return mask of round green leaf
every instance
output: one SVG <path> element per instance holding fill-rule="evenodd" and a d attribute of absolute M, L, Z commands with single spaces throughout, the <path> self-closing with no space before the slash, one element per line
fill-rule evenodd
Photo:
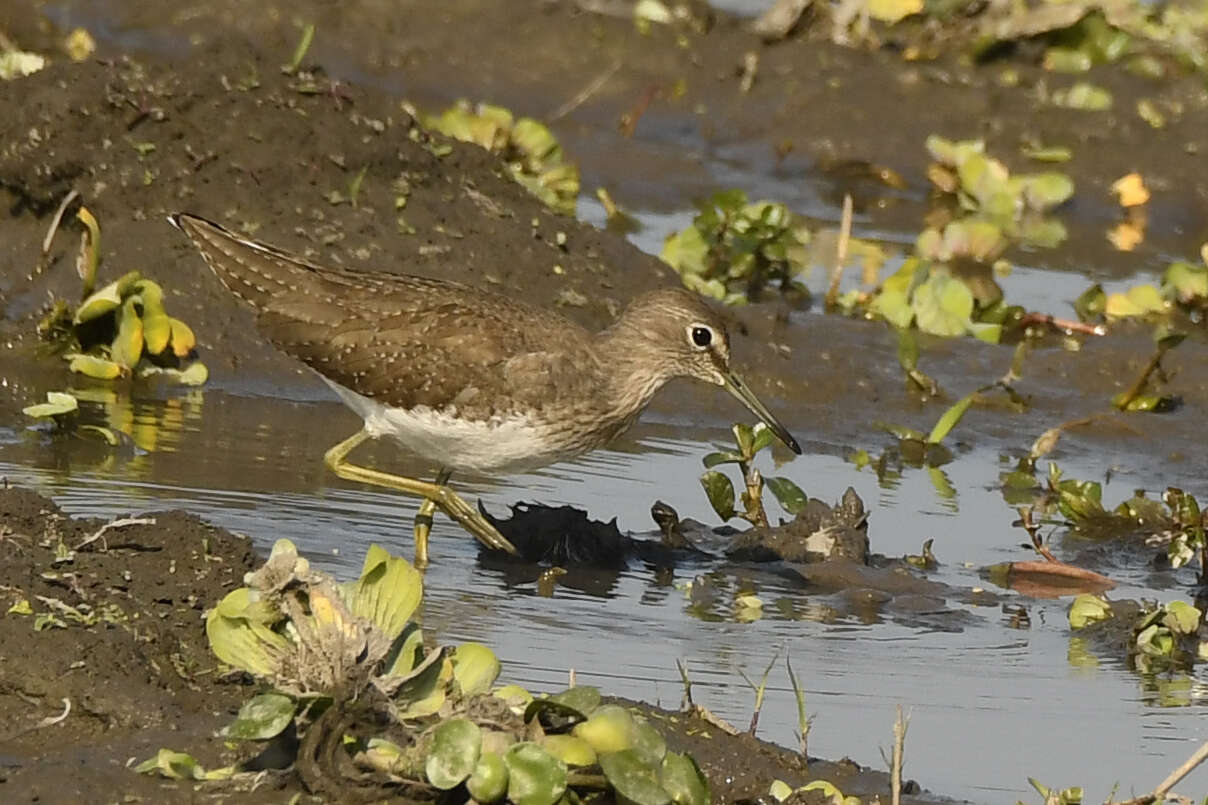
<path fill-rule="evenodd" d="M 536 717 L 541 716 L 541 723 L 547 727 L 563 728 L 586 720 L 591 713 L 600 705 L 601 697 L 598 689 L 592 686 L 574 686 L 558 693 L 542 698 L 532 699 L 524 713 L 524 722 L 529 723 Z"/>
<path fill-rule="evenodd" d="M 281 733 L 293 719 L 296 711 L 296 703 L 291 696 L 274 692 L 269 692 L 254 697 L 242 706 L 236 720 L 221 731 L 223 736 L 240 740 L 267 740 Z"/>
<path fill-rule="evenodd" d="M 583 739 L 599 754 L 603 754 L 625 750 L 633 747 L 636 737 L 636 725 L 630 712 L 622 706 L 609 704 L 598 707 L 592 714 L 588 720 L 575 726 L 573 734 Z"/>
<path fill-rule="evenodd" d="M 468 793 L 478 803 L 491 803 L 501 800 L 507 792 L 509 779 L 508 769 L 501 755 L 494 752 L 484 752 L 479 758 L 474 770 L 466 783 Z"/>
<path fill-rule="evenodd" d="M 425 766 L 426 777 L 433 786 L 441 790 L 452 789 L 468 778 L 475 770 L 480 756 L 482 737 L 480 728 L 473 722 L 465 718 L 454 718 L 440 724 L 433 732 L 432 744 Z"/>
<path fill-rule="evenodd" d="M 1098 596 L 1090 594 L 1081 594 L 1073 601 L 1068 614 L 1068 618 L 1071 628 L 1076 630 L 1084 628 L 1088 625 L 1112 617 L 1112 612 L 1110 606 L 1105 600 Z"/>
<path fill-rule="evenodd" d="M 916 288 L 912 298 L 912 305 L 919 329 L 931 334 L 949 337 L 962 335 L 968 330 L 974 305 L 972 293 L 964 283 L 943 274 L 933 274 L 929 279 Z"/>
<path fill-rule="evenodd" d="M 675 753 L 668 753 L 663 760 L 658 772 L 659 782 L 664 790 L 677 805 L 708 805 L 712 801 L 710 787 L 708 781 L 691 756 Z"/>
<path fill-rule="evenodd" d="M 118 378 L 122 372 L 122 366 L 112 361 L 95 356 L 77 353 L 65 356 L 69 361 L 69 370 L 96 379 L 108 380 Z"/>
<path fill-rule="evenodd" d="M 61 416 L 78 410 L 78 401 L 76 397 L 68 393 L 51 391 L 47 393 L 47 402 L 33 405 L 24 408 L 23 413 L 32 417 L 40 418 Z"/>
<path fill-rule="evenodd" d="M 465 695 L 474 695 L 488 692 L 502 670 L 499 659 L 491 649 L 480 643 L 468 642 L 460 645 L 453 651 L 452 658 L 455 679 Z"/>
<path fill-rule="evenodd" d="M 566 765 L 534 743 L 523 742 L 511 746 L 503 757 L 509 773 L 507 794 L 510 801 L 516 805 L 554 805 L 567 790 L 567 772 Z"/>
<path fill-rule="evenodd" d="M 641 761 L 653 769 L 657 769 L 667 753 L 666 743 L 661 734 L 646 721 L 636 722 L 633 749 Z"/>
<path fill-rule="evenodd" d="M 597 760 L 597 753 L 585 740 L 573 735 L 563 734 L 561 735 L 547 735 L 541 742 L 542 747 L 549 753 L 563 762 L 568 766 L 590 766 L 595 764 Z"/>
<path fill-rule="evenodd" d="M 1163 623 L 1174 632 L 1185 634 L 1194 634 L 1198 629 L 1202 613 L 1198 608 L 1183 601 L 1173 601 L 1165 606 L 1166 615 L 1163 619 Z"/>
<path fill-rule="evenodd" d="M 637 805 L 668 805 L 673 800 L 663 788 L 655 771 L 642 761 L 634 750 L 625 750 L 601 756 L 600 763 L 602 771 L 619 796 Z"/>

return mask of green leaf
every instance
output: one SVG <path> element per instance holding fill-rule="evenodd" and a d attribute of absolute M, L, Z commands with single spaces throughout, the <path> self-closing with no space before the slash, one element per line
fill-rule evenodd
<path fill-rule="evenodd" d="M 28 416 L 38 418 L 57 417 L 77 411 L 79 406 L 77 398 L 71 394 L 62 392 L 52 392 L 47 392 L 47 402 L 33 405 L 23 408 L 23 413 Z"/>
<path fill-rule="evenodd" d="M 1049 172 L 1018 177 L 1022 185 L 1022 194 L 1024 201 L 1031 209 L 1043 212 L 1059 205 L 1071 198 L 1074 192 L 1074 182 L 1067 176 L 1061 173 Z"/>
<path fill-rule="evenodd" d="M 753 444 L 754 446 L 754 437 L 753 428 L 743 423 L 737 423 L 732 426 L 732 432 L 735 438 L 735 442 L 739 449 L 739 453 L 745 458 L 749 458 L 754 455 Z"/>
<path fill-rule="evenodd" d="M 877 422 L 875 426 L 889 433 L 900 440 L 914 440 L 920 442 L 925 442 L 925 437 L 921 432 L 907 427 L 883 422 Z"/>
<path fill-rule="evenodd" d="M 441 790 L 452 789 L 468 778 L 476 768 L 481 753 L 482 733 L 478 725 L 466 718 L 458 717 L 443 722 L 437 726 L 433 732 L 432 745 L 425 764 L 425 773 L 430 784 Z"/>
<path fill-rule="evenodd" d="M 275 692 L 267 692 L 259 695 L 244 703 L 235 721 L 221 730 L 221 735 L 238 740 L 265 740 L 275 737 L 285 729 L 293 719 L 297 708 L 295 700 L 287 695 Z"/>
<path fill-rule="evenodd" d="M 597 752 L 584 740 L 576 736 L 567 734 L 557 734 L 553 735 L 546 735 L 541 744 L 546 751 L 569 766 L 581 767 L 594 765 L 597 761 Z"/>
<path fill-rule="evenodd" d="M 1107 90 L 1086 82 L 1077 82 L 1068 88 L 1056 90 L 1052 94 L 1051 98 L 1054 105 L 1074 109 L 1089 111 L 1104 111 L 1110 109 L 1113 104 L 1112 94 Z"/>
<path fill-rule="evenodd" d="M 887 287 L 874 298 L 869 308 L 872 313 L 880 316 L 897 329 L 904 329 L 909 327 L 914 318 L 915 314 L 908 297 L 904 291 L 892 290 Z"/>
<path fill-rule="evenodd" d="M 1113 614 L 1109 603 L 1099 596 L 1090 594 L 1080 594 L 1072 603 L 1068 613 L 1068 619 L 1071 628 L 1076 630 L 1084 628 L 1090 624 L 1111 618 Z"/>
<path fill-rule="evenodd" d="M 602 756 L 600 760 L 600 767 L 608 781 L 617 792 L 618 797 L 637 805 L 666 805 L 671 802 L 671 798 L 661 785 L 657 773 L 641 760 L 637 753 L 632 750 L 625 750 Z"/>
<path fill-rule="evenodd" d="M 1106 295 L 1101 284 L 1096 283 L 1082 293 L 1074 303 L 1074 308 L 1080 320 L 1087 321 L 1095 319 L 1104 314 L 1106 307 Z"/>
<path fill-rule="evenodd" d="M 142 355 L 144 346 L 143 323 L 136 306 L 137 299 L 129 296 L 123 303 L 117 318 L 118 326 L 116 335 L 110 347 L 110 359 L 127 370 L 136 366 Z"/>
<path fill-rule="evenodd" d="M 509 747 L 503 758 L 509 772 L 507 797 L 515 805 L 554 805 L 565 793 L 567 785 L 567 772 L 566 765 L 533 742 L 521 742 Z"/>
<path fill-rule="evenodd" d="M 1173 601 L 1165 606 L 1166 615 L 1162 622 L 1174 633 L 1190 635 L 1195 633 L 1198 629 L 1202 615 L 1201 611 L 1196 607 L 1183 601 Z"/>
<path fill-rule="evenodd" d="M 1038 162 L 1057 163 L 1068 162 L 1072 157 L 1072 150 L 1063 146 L 1036 146 L 1022 149 L 1023 156 Z"/>
<path fill-rule="evenodd" d="M 937 272 L 916 289 L 912 298 L 912 305 L 919 329 L 930 334 L 951 337 L 962 335 L 969 329 L 974 303 L 972 293 L 964 283 Z"/>
<path fill-rule="evenodd" d="M 658 775 L 659 783 L 676 805 L 708 805 L 712 802 L 710 787 L 707 779 L 691 756 L 683 754 L 668 753 L 659 768 Z"/>
<path fill-rule="evenodd" d="M 1181 261 L 1176 261 L 1170 265 L 1164 275 L 1162 283 L 1164 287 L 1170 289 L 1179 303 L 1188 304 L 1208 298 L 1208 267 L 1194 265 Z"/>
<path fill-rule="evenodd" d="M 341 591 L 351 613 L 370 620 L 383 630 L 392 641 L 401 634 L 422 599 L 422 576 L 406 559 L 393 557 L 379 545 L 373 543 L 368 549 L 360 577 L 354 582 L 343 585 Z"/>
<path fill-rule="evenodd" d="M 625 708 L 618 705 L 606 704 L 597 708 L 586 721 L 576 725 L 573 730 L 573 734 L 585 740 L 599 754 L 603 755 L 632 748 L 636 739 L 636 725 L 631 713 Z"/>
<path fill-rule="evenodd" d="M 168 779 L 183 780 L 200 780 L 205 779 L 205 771 L 194 757 L 186 753 L 173 751 L 162 747 L 155 756 L 145 761 L 134 768 L 135 772 L 143 774 L 157 774 Z"/>
<path fill-rule="evenodd" d="M 642 762 L 653 769 L 658 769 L 667 753 L 666 743 L 661 734 L 647 722 L 639 720 L 636 724 L 633 750 Z"/>
<path fill-rule="evenodd" d="M 454 678 L 458 683 L 464 695 L 469 696 L 488 692 L 500 674 L 501 666 L 499 659 L 489 647 L 477 642 L 468 642 L 457 646 L 452 655 Z"/>
<path fill-rule="evenodd" d="M 706 468 L 712 468 L 723 464 L 732 463 L 738 463 L 744 460 L 743 456 L 737 453 L 729 451 L 724 451 L 720 452 L 713 452 L 706 455 L 703 460 L 703 463 Z"/>
<path fill-rule="evenodd" d="M 100 260 L 100 229 L 99 224 L 89 210 L 82 205 L 75 216 L 85 225 L 87 233 L 81 244 L 81 251 L 77 261 L 77 272 L 82 282 L 83 293 L 87 296 L 91 293 L 95 285 L 96 275 Z M 76 323 L 85 320 L 77 318 Z"/>
<path fill-rule="evenodd" d="M 508 769 L 501 754 L 483 751 L 480 756 L 473 772 L 466 783 L 467 791 L 477 803 L 491 803 L 501 800 L 507 792 L 509 777 Z"/>
<path fill-rule="evenodd" d="M 714 470 L 709 470 L 700 476 L 701 483 L 715 512 L 724 520 L 729 520 L 735 516 L 735 494 L 733 485 L 730 479 L 722 473 Z"/>
<path fill-rule="evenodd" d="M 786 478 L 773 476 L 764 478 L 765 483 L 780 504 L 789 514 L 796 515 L 806 507 L 808 500 L 806 493 L 792 481 Z"/>
<path fill-rule="evenodd" d="M 1001 324 L 995 323 L 971 322 L 968 327 L 968 332 L 980 341 L 991 344 L 998 344 L 1001 338 L 1003 328 Z"/>
<path fill-rule="evenodd" d="M 272 677 L 277 671 L 283 658 L 291 645 L 290 640 L 272 629 L 277 615 L 261 602 L 252 602 L 249 588 L 242 587 L 234 590 L 222 599 L 217 606 L 208 613 L 206 620 L 206 634 L 213 652 L 222 662 L 260 677 Z"/>
<path fill-rule="evenodd" d="M 945 412 L 936 423 L 926 441 L 930 444 L 938 444 L 942 442 L 965 414 L 975 398 L 975 393 L 962 398 Z"/>
<path fill-rule="evenodd" d="M 769 427 L 763 422 L 757 422 L 753 427 L 753 431 L 754 439 L 752 445 L 752 456 L 771 445 L 775 441 L 775 436 Z"/>

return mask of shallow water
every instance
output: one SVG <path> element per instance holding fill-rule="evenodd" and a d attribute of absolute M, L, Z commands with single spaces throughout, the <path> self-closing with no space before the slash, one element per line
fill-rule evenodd
<path fill-rule="evenodd" d="M 877 765 L 877 747 L 890 745 L 894 704 L 903 703 L 912 715 L 907 751 L 907 773 L 942 793 L 989 803 L 1027 794 L 1027 775 L 1056 784 L 1109 780 L 1106 761 L 1124 778 L 1144 785 L 1163 776 L 1204 736 L 1202 684 L 1169 693 L 1179 706 L 1160 706 L 1161 692 L 1111 658 L 1094 659 L 1067 636 L 1064 602 L 1016 601 L 1030 612 L 1031 629 L 1015 629 L 998 607 L 968 607 L 960 620 L 845 615 L 832 599 L 806 594 L 802 585 L 751 566 L 680 567 L 672 584 L 639 564 L 619 574 L 581 574 L 542 599 L 528 569 L 512 572 L 479 562 L 475 544 L 447 521 L 438 518 L 426 586 L 425 626 L 447 641 L 480 640 L 492 645 L 504 661 L 505 679 L 543 691 L 563 687 L 569 671 L 611 692 L 676 706 L 683 695 L 676 660 L 687 665 L 696 701 L 745 727 L 755 698 L 739 672 L 756 680 L 774 655 L 789 656 L 806 689 L 807 707 L 814 720 L 810 753 Z M 345 483 L 322 470 L 321 453 L 331 434 L 356 428 L 355 418 L 333 401 L 236 396 L 211 389 L 160 399 L 86 404 L 85 416 L 157 437 L 154 452 L 130 446 L 116 455 L 98 445 L 19 427 L 0 429 L 0 475 L 49 493 L 70 513 L 105 517 L 179 507 L 252 537 L 261 552 L 286 535 L 319 564 L 344 577 L 354 575 L 371 541 L 408 555 L 415 501 Z M 814 452 L 779 468 L 816 496 L 833 500 L 852 484 L 870 506 L 873 550 L 890 556 L 916 551 L 924 539 L 933 537 L 942 566 L 933 578 L 964 587 L 983 584 L 974 568 L 1022 556 L 996 490 L 997 459 L 985 451 L 970 452 L 944 468 L 955 481 L 955 499 L 938 497 L 925 471 L 907 471 L 896 486 L 885 488 L 835 454 L 842 446 L 814 443 Z M 576 504 L 631 531 L 649 531 L 648 505 L 659 497 L 687 516 L 712 519 L 696 481 L 700 457 L 711 448 L 699 428 L 676 426 L 659 407 L 620 444 L 571 463 L 497 483 L 472 480 L 459 486 L 498 512 L 515 500 Z M 782 660 L 773 668 L 759 729 L 765 737 L 795 747 L 795 703 Z M 723 592 L 705 619 L 690 607 L 681 586 L 710 569 L 717 571 Z M 748 623 L 736 621 L 729 601 L 740 586 L 765 600 L 764 618 Z M 1134 567 L 1116 572 L 1126 583 L 1118 596 L 1171 595 L 1147 588 L 1145 574 Z M 386 446 L 373 447 L 368 461 L 404 470 L 423 471 Z M 1105 500 L 1129 494 L 1128 482 L 1109 483 Z"/>

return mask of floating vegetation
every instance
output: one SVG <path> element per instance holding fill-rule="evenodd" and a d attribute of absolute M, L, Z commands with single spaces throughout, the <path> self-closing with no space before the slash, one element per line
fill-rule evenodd
<path fill-rule="evenodd" d="M 1161 605 L 1150 602 L 1139 605 L 1131 601 L 1112 602 L 1099 595 L 1082 594 L 1073 601 L 1068 611 L 1070 629 L 1077 631 L 1111 628 L 1113 621 L 1122 620 L 1127 628 L 1126 650 L 1130 665 L 1139 673 L 1148 673 L 1190 669 L 1197 660 L 1208 659 L 1208 642 L 1201 640 L 1200 629 L 1204 616 L 1200 609 L 1183 601 L 1174 601 Z"/>
<path fill-rule="evenodd" d="M 251 674 L 269 688 L 248 701 L 222 735 L 233 741 L 278 741 L 279 747 L 294 746 L 298 771 L 312 793 L 404 786 L 427 799 L 447 790 L 461 800 L 547 805 L 609 787 L 619 800 L 648 805 L 673 802 L 702 805 L 710 802 L 709 784 L 691 757 L 671 752 L 655 727 L 623 706 L 603 703 L 596 688 L 577 686 L 547 697 L 535 697 L 517 686 L 494 687 L 501 665 L 489 647 L 476 643 L 430 648 L 414 619 L 422 597 L 422 576 L 407 562 L 371 545 L 359 579 L 343 584 L 312 568 L 288 540 L 279 540 L 265 564 L 207 614 L 206 631 L 212 650 L 223 663 Z M 187 755 L 162 752 L 139 766 L 139 771 L 189 779 L 211 779 L 245 773 L 234 767 L 205 772 Z M 298 743 L 278 739 L 288 733 L 298 735 Z"/>
<path fill-rule="evenodd" d="M 578 166 L 565 159 L 562 148 L 553 134 L 543 123 L 527 117 L 516 119 L 511 111 L 502 107 L 486 104 L 471 105 L 463 100 L 437 115 L 425 115 L 418 118 L 425 127 L 455 139 L 475 144 L 502 157 L 514 179 L 550 208 L 564 215 L 574 215 L 580 186 Z"/>
<path fill-rule="evenodd" d="M 783 477 L 770 477 L 765 479 L 753 463 L 756 454 L 772 445 L 776 437 L 764 423 L 758 423 L 753 427 L 739 423 L 732 428 L 737 449 L 710 453 L 704 457 L 703 462 L 707 470 L 701 477 L 701 483 L 714 510 L 724 521 L 738 516 L 756 526 L 767 527 L 769 523 L 762 499 L 765 483 L 788 514 L 795 515 L 809 502 L 804 492 L 792 481 Z M 736 500 L 742 507 L 741 511 L 737 509 L 734 486 L 728 476 L 712 468 L 727 464 L 737 464 L 745 487 Z"/>
<path fill-rule="evenodd" d="M 706 296 L 731 304 L 743 303 L 757 298 L 764 286 L 774 284 L 782 290 L 794 289 L 805 291 L 799 278 L 809 268 L 806 247 L 811 238 L 810 229 L 783 204 L 769 201 L 750 202 L 742 190 L 720 191 L 697 205 L 698 211 L 691 226 L 666 238 L 660 257 L 679 273 L 685 286 Z"/>
<path fill-rule="evenodd" d="M 76 216 L 85 226 L 76 267 L 82 282 L 82 300 L 74 307 L 64 300 L 57 300 L 38 324 L 38 331 L 53 353 L 63 356 L 72 371 L 95 379 L 112 380 L 120 377 L 162 375 L 185 385 L 203 385 L 209 376 L 204 364 L 195 359 L 196 338 L 190 326 L 166 313 L 163 288 L 137 271 L 131 271 L 99 289 L 94 290 L 99 262 L 100 226 L 87 208 L 81 207 Z"/>

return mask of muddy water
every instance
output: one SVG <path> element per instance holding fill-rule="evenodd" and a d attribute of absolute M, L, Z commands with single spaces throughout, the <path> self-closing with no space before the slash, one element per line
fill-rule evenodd
<path fill-rule="evenodd" d="M 747 724 L 753 699 L 739 672 L 755 678 L 778 651 L 790 656 L 806 687 L 808 711 L 815 717 L 810 752 L 876 764 L 876 746 L 888 744 L 895 702 L 911 708 L 908 771 L 941 792 L 977 801 L 1000 801 L 1025 792 L 1027 774 L 1052 782 L 1104 779 L 1104 758 L 1117 758 L 1116 773 L 1131 780 L 1157 779 L 1200 736 L 1203 689 L 1194 684 L 1171 688 L 1144 681 L 1107 656 L 1098 660 L 1066 635 L 1064 604 L 1019 600 L 1031 616 L 1031 628 L 1018 629 L 998 607 L 956 607 L 957 612 L 860 610 L 838 597 L 807 595 L 802 585 L 757 567 L 680 567 L 672 583 L 640 565 L 618 574 L 577 574 L 547 598 L 539 597 L 531 568 L 503 569 L 478 562 L 475 544 L 444 520 L 434 531 L 434 564 L 427 574 L 426 626 L 448 640 L 480 639 L 497 648 L 511 680 L 540 689 L 559 687 L 572 667 L 581 679 L 618 693 L 674 705 L 682 695 L 675 660 L 687 662 L 697 700 L 736 724 Z M 375 541 L 407 553 L 414 501 L 343 483 L 322 471 L 319 455 L 331 437 L 356 427 L 355 418 L 331 401 L 310 399 L 301 385 L 294 400 L 231 395 L 215 388 L 165 398 L 85 403 L 86 418 L 131 432 L 135 442 L 115 451 L 21 427 L 0 429 L 0 474 L 47 491 L 70 512 L 108 517 L 163 508 L 183 508 L 253 537 L 263 551 L 279 536 L 288 536 L 319 563 L 345 577 L 355 573 L 366 546 Z M 780 468 L 817 496 L 834 498 L 851 483 L 871 506 L 873 548 L 891 556 L 915 551 L 924 539 L 933 537 L 944 566 L 934 577 L 957 586 L 982 584 L 972 568 L 1021 556 L 995 484 L 997 457 L 976 449 L 945 468 L 955 487 L 955 499 L 938 495 L 924 471 L 914 471 L 884 489 L 837 456 L 843 446 L 815 442 L 811 454 Z M 695 483 L 699 458 L 723 432 L 674 423 L 667 406 L 658 406 L 621 444 L 576 462 L 500 482 L 469 480 L 461 487 L 499 512 L 517 499 L 580 505 L 629 531 L 650 529 L 646 507 L 657 496 L 687 515 L 708 519 L 707 507 Z M 793 746 L 796 726 L 794 698 L 782 665 L 773 668 L 760 734 Z M 714 573 L 720 589 L 716 605 L 694 611 L 680 587 L 699 573 Z M 737 589 L 755 591 L 765 602 L 764 618 L 747 624 L 736 620 L 730 602 Z M 1170 595 L 1147 587 L 1146 574 L 1121 566 L 1115 574 L 1128 581 L 1120 595 Z M 407 471 L 423 471 L 387 447 L 376 447 L 368 460 Z M 1108 484 L 1104 498 L 1128 495 L 1128 482 Z"/>

